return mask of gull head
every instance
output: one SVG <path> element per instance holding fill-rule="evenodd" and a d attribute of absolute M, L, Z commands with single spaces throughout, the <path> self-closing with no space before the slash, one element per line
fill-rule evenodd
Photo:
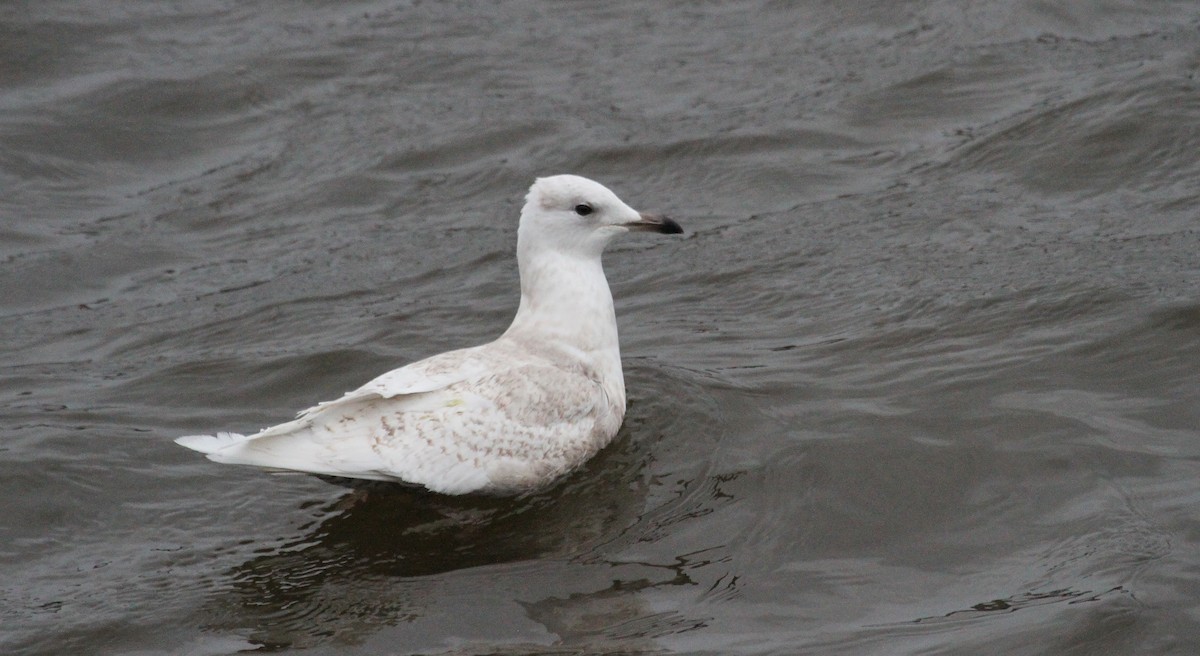
<path fill-rule="evenodd" d="M 598 258 L 605 246 L 616 235 L 631 231 L 645 231 L 673 234 L 684 232 L 679 224 L 664 216 L 639 212 L 630 207 L 603 185 L 589 179 L 573 175 L 557 175 L 537 179 L 530 189 L 521 214 L 518 236 L 518 251 L 528 255 L 547 250 L 563 254 Z"/>

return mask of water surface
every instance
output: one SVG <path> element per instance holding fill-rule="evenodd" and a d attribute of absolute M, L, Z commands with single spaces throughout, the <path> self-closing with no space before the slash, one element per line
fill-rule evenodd
<path fill-rule="evenodd" d="M 331 654 L 487 653 L 872 654 L 1192 654 L 1200 640 L 1200 229 L 1200 10 L 1193 3 L 783 2 L 460 5 L 414 2 L 74 3 L 12 4 L 0 10 L 0 334 L 0 649 L 9 654 L 224 654 L 253 650 Z M 598 178 L 636 207 L 676 215 L 686 236 L 626 238 L 605 257 L 618 308 L 630 408 L 619 438 L 583 469 L 548 490 L 517 500 L 443 498 L 394 488 L 358 493 L 316 479 L 213 464 L 171 443 L 178 434 L 261 428 L 416 358 L 494 338 L 516 310 L 515 227 L 523 193 L 535 176 L 563 172 Z"/>

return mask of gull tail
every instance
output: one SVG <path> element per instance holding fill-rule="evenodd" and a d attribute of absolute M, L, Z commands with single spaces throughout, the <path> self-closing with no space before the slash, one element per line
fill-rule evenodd
<path fill-rule="evenodd" d="M 249 441 L 251 438 L 241 434 L 225 432 L 220 432 L 215 435 L 199 435 L 183 436 L 173 440 L 178 444 L 187 448 L 209 455 L 222 451 L 229 447 Z"/>
<path fill-rule="evenodd" d="M 396 477 L 377 472 L 381 465 L 377 456 L 366 441 L 360 441 L 361 448 L 355 448 L 356 442 L 346 442 L 344 451 L 336 452 L 327 445 L 313 439 L 311 431 L 305 429 L 289 432 L 281 432 L 291 423 L 267 429 L 249 436 L 235 433 L 221 432 L 214 435 L 193 435 L 176 438 L 175 443 L 204 454 L 210 460 L 221 463 L 257 466 L 279 472 L 302 472 L 314 474 L 388 481 L 396 481 Z"/>
<path fill-rule="evenodd" d="M 249 465 L 275 469 L 334 474 L 326 469 L 319 460 L 322 453 L 310 440 L 296 439 L 296 434 L 285 434 L 281 436 L 269 435 L 274 429 L 268 429 L 250 436 L 228 432 L 220 432 L 215 435 L 194 435 L 175 438 L 177 444 L 204 454 L 210 460 L 221 463 Z"/>

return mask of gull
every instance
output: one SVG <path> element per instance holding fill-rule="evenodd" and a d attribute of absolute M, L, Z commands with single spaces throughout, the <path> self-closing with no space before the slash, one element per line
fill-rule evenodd
<path fill-rule="evenodd" d="M 600 260 L 605 246 L 615 237 L 630 230 L 682 234 L 680 225 L 668 217 L 634 211 L 605 186 L 574 174 L 537 178 L 526 196 L 518 227 L 517 252 L 521 295 L 514 321 L 500 337 L 489 343 L 435 355 L 381 375 L 341 397 L 300 412 L 295 419 L 248 435 L 223 432 L 180 437 L 174 441 L 219 462 L 337 477 L 404 483 L 440 493 L 511 495 L 542 488 L 583 463 L 611 441 L 624 419 L 626 396 L 612 296 Z"/>

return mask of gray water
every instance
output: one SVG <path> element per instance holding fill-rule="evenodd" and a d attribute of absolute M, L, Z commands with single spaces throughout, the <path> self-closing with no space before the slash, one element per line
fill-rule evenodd
<path fill-rule="evenodd" d="M 112 2 L 10 2 L 0 7 L 0 646 L 4 654 L 225 654 L 254 649 L 312 654 L 1193 654 L 1200 650 L 1200 12 L 1195 2 L 738 2 L 734 3 Z M 263 428 L 400 364 L 492 339 L 516 310 L 515 225 L 523 194 L 534 177 L 566 171 L 597 178 L 637 208 L 675 215 L 686 235 L 627 237 L 605 256 L 619 316 L 630 409 L 617 440 L 584 468 L 543 492 L 520 499 L 446 498 L 396 488 L 355 493 L 317 479 L 214 464 L 171 443 L 178 434 Z"/>

